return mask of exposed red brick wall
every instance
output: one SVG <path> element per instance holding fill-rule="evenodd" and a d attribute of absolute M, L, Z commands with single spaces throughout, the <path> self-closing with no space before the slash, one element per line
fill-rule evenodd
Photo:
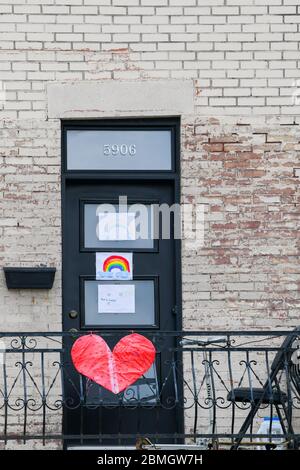
<path fill-rule="evenodd" d="M 233 329 L 248 328 L 285 328 L 299 324 L 299 283 L 300 279 L 299 262 L 299 178 L 295 177 L 294 169 L 299 163 L 300 135 L 300 124 L 288 125 L 277 120 L 245 120 L 241 126 L 232 120 L 196 118 L 184 120 L 182 132 L 182 184 L 183 200 L 206 204 L 204 246 L 196 252 L 186 250 L 183 257 L 184 307 L 185 326 L 191 328 Z"/>

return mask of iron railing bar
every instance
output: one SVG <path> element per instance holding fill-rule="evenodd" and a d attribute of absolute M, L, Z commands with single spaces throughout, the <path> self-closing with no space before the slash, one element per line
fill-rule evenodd
<path fill-rule="evenodd" d="M 267 351 L 266 350 L 265 355 L 266 366 L 267 378 L 268 386 L 270 397 L 272 397 L 272 401 L 273 399 L 273 392 L 272 385 L 270 379 L 270 373 L 269 356 L 269 352 Z"/>
<path fill-rule="evenodd" d="M 174 402 L 177 404 L 179 402 L 179 398 L 178 387 L 176 369 L 177 371 L 176 362 L 173 357 L 171 365 L 173 379 L 174 389 Z"/>
<path fill-rule="evenodd" d="M 118 401 L 119 405 L 116 410 L 117 411 L 118 421 L 118 444 L 121 445 L 121 425 L 122 421 L 121 408 L 123 398 L 121 394 L 118 394 Z M 139 420 L 138 415 L 137 418 L 137 427 L 138 429 Z M 138 412 L 137 415 L 139 414 Z"/>
<path fill-rule="evenodd" d="M 101 395 L 100 396 L 98 411 L 98 428 L 99 440 L 99 444 L 102 444 L 102 437 L 101 428 L 103 412 L 103 406 L 102 408 L 103 401 Z"/>
<path fill-rule="evenodd" d="M 233 384 L 233 380 L 232 361 L 232 356 L 231 351 L 229 348 L 227 351 L 227 359 L 229 375 L 230 387 L 230 392 L 232 396 L 232 400 L 231 409 L 232 409 L 231 414 L 231 434 L 235 433 L 234 432 L 235 418 L 235 393 Z M 228 335 L 227 341 L 228 339 L 228 344 L 230 339 Z"/>
<path fill-rule="evenodd" d="M 22 335 L 21 337 L 22 351 L 22 366 L 23 384 L 24 404 L 24 417 L 23 430 L 23 434 L 24 438 L 26 436 L 27 422 L 27 407 L 28 403 L 27 398 L 26 377 L 26 375 L 25 371 L 26 365 L 25 358 L 26 350 L 23 349 L 26 347 L 26 336 Z"/>
<path fill-rule="evenodd" d="M 31 349 L 26 349 L 26 352 L 35 354 L 36 353 L 40 354 L 41 353 L 57 353 L 64 352 L 64 350 L 60 349 L 56 349 L 38 348 L 33 348 Z M 6 349 L 5 352 L 6 354 L 11 353 L 15 354 L 22 353 L 22 351 L 21 349 L 17 349 L 9 348 L 11 349 Z"/>
<path fill-rule="evenodd" d="M 60 372 L 62 368 L 60 363 L 56 361 L 55 362 L 53 365 L 57 364 L 59 366 L 57 370 L 55 375 L 54 376 L 52 381 L 49 386 L 48 390 L 45 396 L 46 400 L 47 399 L 50 393 L 56 382 L 58 375 L 60 375 Z M 62 392 L 62 396 L 64 396 L 63 394 Z"/>
<path fill-rule="evenodd" d="M 46 403 L 45 384 L 45 380 L 44 361 L 44 353 L 41 353 L 41 368 L 42 388 L 42 394 L 43 414 L 43 419 L 42 423 L 43 437 L 46 433 Z M 45 446 L 45 441 L 43 438 L 43 443 Z"/>
<path fill-rule="evenodd" d="M 263 352 L 267 351 L 272 352 L 277 352 L 281 351 L 281 347 L 264 347 L 246 348 L 242 348 L 230 347 L 230 351 L 233 352 Z M 201 347 L 187 348 L 185 347 L 181 349 L 179 348 L 173 350 L 175 351 L 190 352 L 190 351 L 199 352 L 207 351 L 208 352 L 225 352 L 229 349 L 227 348 L 221 348 Z"/>
<path fill-rule="evenodd" d="M 287 350 L 284 350 L 283 355 L 284 353 L 284 366 L 283 368 L 285 372 L 286 383 L 287 395 L 287 410 L 288 414 L 287 417 L 287 421 L 288 433 L 292 432 L 292 407 L 291 394 L 291 390 L 289 385 L 290 383 L 289 362 L 290 359 L 287 354 Z"/>
<path fill-rule="evenodd" d="M 251 372 L 250 374 L 251 369 L 250 362 L 249 351 L 246 351 L 246 359 L 245 366 L 247 371 L 249 386 L 250 390 L 251 404 L 255 403 L 254 402 L 253 390 L 252 383 Z"/>
<path fill-rule="evenodd" d="M 209 353 L 209 362 L 208 364 L 209 368 L 209 372 L 210 382 L 212 390 L 213 410 L 212 425 L 212 431 L 213 435 L 215 433 L 216 425 L 216 414 L 217 416 L 216 407 L 216 394 L 214 378 L 213 371 L 213 364 L 212 355 L 210 351 Z"/>
<path fill-rule="evenodd" d="M 198 438 L 204 437 L 213 439 L 218 438 L 226 438 L 228 439 L 241 437 L 241 435 L 236 433 L 232 435 L 225 433 L 197 433 L 196 436 Z M 78 440 L 81 435 L 73 434 L 52 434 L 50 435 L 46 435 L 46 440 L 58 440 L 62 439 L 69 440 Z M 157 437 L 158 439 L 162 438 L 173 438 L 175 433 L 147 433 L 146 435 L 149 439 Z M 122 434 L 122 439 L 133 439 L 146 436 L 143 434 L 133 434 L 126 433 Z M 33 434 L 31 435 L 26 435 L 25 440 L 43 440 L 43 434 Z M 176 437 L 180 439 L 194 438 L 194 433 L 177 433 Z M 101 434 L 102 439 L 118 439 L 119 434 L 111 433 L 113 434 Z M 85 434 L 83 437 L 84 440 L 97 440 L 99 434 Z M 8 440 L 19 440 L 20 436 L 19 434 L 10 434 L 5 438 Z M 253 439 L 257 438 L 257 433 L 253 434 L 247 434 L 242 436 L 248 439 L 252 438 Z M 295 437 L 299 438 L 300 434 L 288 434 L 288 439 L 294 439 Z M 259 434 L 260 438 L 268 439 L 270 434 Z M 287 437 L 283 434 L 276 434 L 276 439 Z M 0 434 L 0 440 L 4 441 L 5 437 Z"/>
<path fill-rule="evenodd" d="M 228 330 L 216 330 L 212 331 L 194 330 L 169 330 L 165 331 L 151 331 L 151 336 L 177 336 L 181 337 L 188 336 L 220 336 L 228 336 Z M 39 336 L 48 338 L 62 336 L 71 337 L 89 335 L 90 331 L 67 332 L 67 331 L 53 332 L 0 332 L 0 337 L 18 337 L 22 336 L 31 337 L 35 337 Z M 271 330 L 266 333 L 266 331 L 256 330 L 234 330 L 230 332 L 230 337 L 255 336 L 261 336 L 277 338 L 284 336 L 292 335 L 296 337 L 298 333 L 293 330 Z M 101 330 L 101 336 L 109 336 L 124 335 L 124 330 L 116 330 L 118 329 L 109 331 Z M 139 330 L 139 334 L 145 334 L 149 336 L 149 330 Z M 96 335 L 98 332 L 94 332 Z"/>
<path fill-rule="evenodd" d="M 3 366 L 4 384 L 4 405 L 5 409 L 4 414 L 4 433 L 5 437 L 7 435 L 8 417 L 8 394 L 7 383 L 6 364 L 4 360 L 3 362 Z M 7 443 L 6 439 L 5 441 L 5 445 Z"/>
<path fill-rule="evenodd" d="M 176 347 L 168 349 L 171 352 L 190 352 L 192 351 L 197 352 L 201 352 L 205 351 L 210 352 L 223 352 L 228 350 L 228 348 L 213 347 L 208 347 L 202 346 L 204 347 L 196 347 L 190 348 L 186 347 L 182 348 Z M 257 352 L 266 352 L 264 351 L 273 352 L 278 352 L 282 349 L 279 345 L 278 347 L 258 347 L 248 348 L 230 347 L 230 352 L 244 352 L 248 351 Z M 26 349 L 26 352 L 35 354 L 38 353 L 62 353 L 66 351 L 58 349 L 48 349 L 42 348 L 44 349 Z M 22 354 L 22 350 L 18 349 L 8 349 L 4 352 L 7 354 Z"/>

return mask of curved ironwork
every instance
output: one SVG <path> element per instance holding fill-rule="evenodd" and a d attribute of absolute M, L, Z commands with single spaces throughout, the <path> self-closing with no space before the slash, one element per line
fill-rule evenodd
<path fill-rule="evenodd" d="M 99 410 L 99 423 L 102 410 L 113 410 L 124 408 L 136 413 L 143 409 L 153 410 L 158 421 L 173 409 L 183 409 L 185 413 L 185 433 L 173 436 L 174 440 L 188 438 L 196 442 L 201 438 L 215 439 L 226 436 L 234 443 L 236 439 L 244 438 L 253 439 L 258 426 L 258 417 L 280 415 L 284 438 L 293 442 L 300 437 L 295 430 L 300 428 L 300 394 L 299 337 L 299 332 L 204 332 L 186 331 L 162 332 L 141 332 L 153 341 L 157 350 L 157 363 L 140 379 L 118 395 L 114 395 L 76 372 L 68 355 L 68 351 L 76 338 L 87 333 L 48 332 L 44 333 L 0 333 L 0 337 L 5 344 L 5 351 L 1 351 L 0 376 L 0 439 L 6 442 L 11 439 L 54 439 L 62 438 L 87 440 L 93 438 L 84 434 L 84 420 L 88 419 L 88 410 Z M 61 419 L 63 410 L 81 414 L 82 423 L 80 435 L 64 436 L 61 430 Z M 123 331 L 100 332 L 104 338 L 125 336 Z M 257 412 L 249 423 L 247 429 L 243 429 L 243 424 L 254 407 Z M 280 364 L 274 373 L 278 352 L 282 355 Z M 133 438 L 143 434 L 143 425 L 139 422 L 139 429 Z M 291 337 L 290 345 L 283 347 L 282 343 L 286 337 Z M 101 427 L 94 438 L 100 439 Z M 155 437 L 158 441 L 162 435 L 156 433 Z M 163 364 L 164 376 L 159 372 Z M 120 430 L 118 439 L 124 435 Z M 113 439 L 113 435 L 106 437 Z"/>

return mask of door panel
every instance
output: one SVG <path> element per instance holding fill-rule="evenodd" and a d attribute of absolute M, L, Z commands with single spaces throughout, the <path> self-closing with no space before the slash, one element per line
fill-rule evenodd
<path fill-rule="evenodd" d="M 176 257 L 174 240 L 172 239 L 144 240 L 142 244 L 134 241 L 99 241 L 95 235 L 97 219 L 97 208 L 104 203 L 116 206 L 120 196 L 127 196 L 129 205 L 133 203 L 144 203 L 148 208 L 155 203 L 172 205 L 175 201 L 173 181 L 153 181 L 147 182 L 100 179 L 96 181 L 66 180 L 63 251 L 63 318 L 64 330 L 93 331 L 103 335 L 111 348 L 124 336 L 133 330 L 140 331 L 152 340 L 154 332 L 175 331 L 177 326 L 175 314 L 176 292 Z M 164 350 L 159 354 L 153 367 L 135 384 L 117 396 L 80 376 L 70 363 L 70 348 L 74 340 L 70 339 L 65 342 L 65 362 L 70 364 L 64 381 L 66 395 L 73 399 L 74 406 L 66 407 L 64 411 L 64 432 L 66 436 L 71 434 L 85 436 L 98 435 L 102 444 L 133 443 L 131 439 L 121 439 L 120 433 L 129 434 L 174 433 L 179 431 L 178 409 L 162 407 L 162 403 L 175 394 L 171 384 L 166 383 L 161 394 L 162 384 L 170 369 L 170 358 L 165 351 L 174 346 L 174 339 L 167 336 L 164 340 Z M 120 252 L 133 252 L 133 281 L 114 281 L 115 284 L 135 286 L 135 313 L 98 313 L 98 286 L 113 281 L 96 281 L 95 276 L 95 251 Z M 136 406 L 142 401 L 150 406 Z M 93 439 L 87 439 L 88 443 L 95 443 Z M 108 434 L 116 437 L 108 439 Z"/>
<path fill-rule="evenodd" d="M 83 200 L 97 200 L 100 204 L 118 200 L 119 195 L 126 195 L 129 201 L 133 200 L 148 204 L 152 201 L 156 201 L 160 204 L 166 203 L 172 205 L 173 195 L 173 189 L 171 183 L 139 184 L 135 183 L 131 184 L 115 183 L 102 181 L 97 184 L 84 185 L 72 184 L 68 185 L 67 190 L 64 254 L 64 326 L 66 330 L 73 328 L 79 329 L 85 327 L 83 319 L 83 311 L 84 303 L 82 298 L 83 292 L 81 279 L 92 280 L 95 275 L 95 253 L 98 249 L 91 251 L 84 251 L 81 238 L 82 229 L 80 225 L 80 207 Z M 133 251 L 134 263 L 134 279 L 152 280 L 157 285 L 152 288 L 158 292 L 159 300 L 156 305 L 159 327 L 164 330 L 171 330 L 175 329 L 173 310 L 175 303 L 174 241 L 159 239 L 156 244 L 156 250 L 140 250 L 114 248 L 114 241 L 106 248 L 99 248 L 98 251 Z M 80 313 L 77 318 L 70 318 L 68 314 L 72 309 Z M 128 324 L 129 329 L 136 324 Z M 115 323 L 107 326 L 116 327 Z"/>

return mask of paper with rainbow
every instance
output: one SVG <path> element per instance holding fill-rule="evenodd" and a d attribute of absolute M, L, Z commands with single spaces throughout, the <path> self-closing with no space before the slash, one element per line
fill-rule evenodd
<path fill-rule="evenodd" d="M 132 253 L 106 253 L 108 252 L 96 253 L 96 280 L 132 280 L 133 270 Z"/>

